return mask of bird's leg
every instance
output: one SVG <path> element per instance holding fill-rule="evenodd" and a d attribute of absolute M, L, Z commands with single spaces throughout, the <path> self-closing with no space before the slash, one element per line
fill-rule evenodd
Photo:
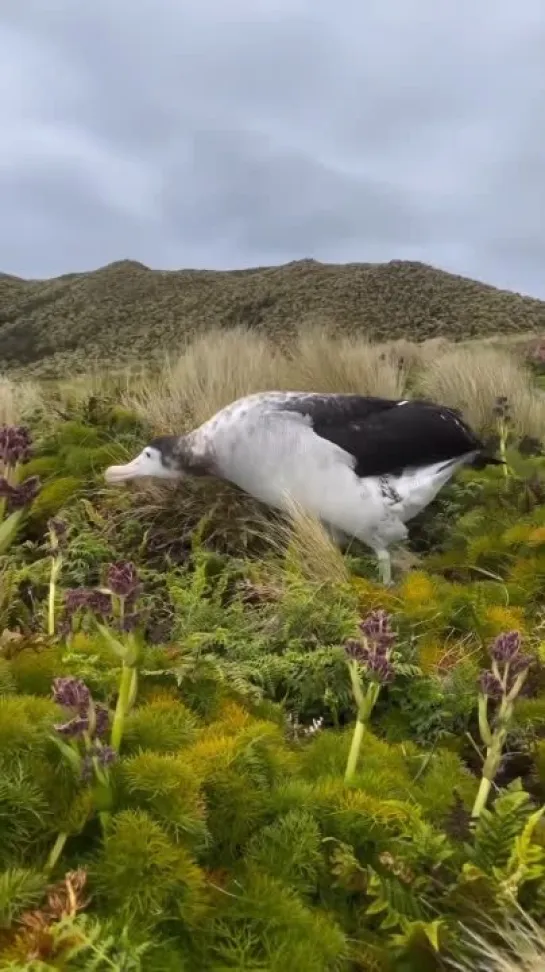
<path fill-rule="evenodd" d="M 381 581 L 386 586 L 392 586 L 392 569 L 390 553 L 387 549 L 380 549 L 376 551 Z"/>

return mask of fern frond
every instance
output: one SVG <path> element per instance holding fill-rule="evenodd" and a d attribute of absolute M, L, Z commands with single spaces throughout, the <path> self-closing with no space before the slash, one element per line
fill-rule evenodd
<path fill-rule="evenodd" d="M 488 874 L 493 875 L 496 870 L 506 866 L 512 855 L 514 842 L 525 826 L 530 817 L 532 809 L 529 796 L 518 784 L 514 784 L 498 797 L 491 808 L 484 808 L 475 827 L 473 847 L 470 851 L 470 857 L 474 864 Z"/>
<path fill-rule="evenodd" d="M 321 850 L 321 835 L 316 820 L 308 811 L 292 810 L 255 834 L 246 847 L 245 858 L 256 869 L 280 880 L 303 894 L 309 894 L 315 890 L 324 866 L 324 861 Z"/>
<path fill-rule="evenodd" d="M 38 905 L 45 891 L 47 884 L 47 877 L 41 872 L 27 868 L 16 867 L 0 872 L 0 928 L 8 928 L 13 922 L 24 910 L 29 909 Z"/>

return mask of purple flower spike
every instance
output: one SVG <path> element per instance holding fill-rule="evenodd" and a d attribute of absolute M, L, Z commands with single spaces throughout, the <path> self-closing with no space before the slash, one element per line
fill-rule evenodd
<path fill-rule="evenodd" d="M 510 675 L 516 676 L 529 668 L 533 660 L 531 656 L 519 654 L 510 662 Z"/>
<path fill-rule="evenodd" d="M 82 716 L 78 715 L 65 723 L 59 724 L 55 724 L 54 729 L 61 735 L 75 739 L 80 738 L 88 731 L 89 725 L 89 720 L 87 716 Z"/>
<path fill-rule="evenodd" d="M 140 589 L 140 584 L 135 566 L 130 562 L 120 561 L 109 566 L 107 581 L 109 588 L 115 595 L 124 599 L 134 597 Z"/>
<path fill-rule="evenodd" d="M 361 642 L 355 639 L 349 639 L 344 646 L 345 652 L 349 659 L 359 662 L 360 664 L 365 663 L 368 661 L 370 653 L 368 648 Z"/>
<path fill-rule="evenodd" d="M 24 508 L 27 505 L 31 503 L 39 491 L 41 483 L 38 476 L 30 477 L 18 486 L 11 486 L 5 477 L 0 477 L 0 498 L 7 499 L 7 507 L 9 512 Z"/>
<path fill-rule="evenodd" d="M 81 771 L 82 779 L 86 782 L 92 781 L 94 767 L 93 760 L 96 759 L 100 768 L 107 768 L 113 764 L 117 758 L 117 753 L 111 746 L 98 746 L 94 745 L 83 759 Z"/>
<path fill-rule="evenodd" d="M 111 613 L 111 597 L 108 593 L 91 589 L 83 588 L 66 590 L 65 595 L 65 607 L 66 613 L 70 616 L 80 609 L 85 608 L 99 615 L 106 616 Z"/>
<path fill-rule="evenodd" d="M 486 671 L 481 674 L 479 681 L 479 687 L 482 694 L 487 697 L 496 700 L 501 699 L 504 693 L 501 683 L 497 677 L 491 671 Z"/>
<path fill-rule="evenodd" d="M 395 678 L 395 672 L 391 663 L 384 657 L 378 655 L 370 656 L 367 665 L 367 672 L 370 677 L 382 684 L 390 683 Z"/>
<path fill-rule="evenodd" d="M 53 685 L 53 700 L 64 707 L 76 709 L 81 714 L 87 712 L 91 701 L 91 696 L 88 688 L 83 681 L 72 677 L 59 677 L 54 680 Z"/>
<path fill-rule="evenodd" d="M 109 616 L 112 612 L 111 594 L 101 591 L 90 591 L 87 601 L 88 608 L 96 614 L 105 617 Z"/>
<path fill-rule="evenodd" d="M 495 640 L 491 647 L 490 652 L 493 658 L 500 663 L 506 663 L 511 662 L 518 655 L 521 645 L 521 634 L 517 631 L 500 634 Z"/>
<path fill-rule="evenodd" d="M 38 476 L 28 477 L 20 486 L 12 487 L 8 503 L 9 509 L 12 511 L 23 508 L 32 502 L 40 490 L 41 482 Z"/>
<path fill-rule="evenodd" d="M 12 466 L 18 463 L 27 461 L 30 455 L 31 439 L 29 431 L 26 427 L 20 426 L 5 426 L 0 426 L 0 461 L 6 466 Z"/>
<path fill-rule="evenodd" d="M 368 615 L 360 625 L 360 628 L 365 637 L 376 644 L 377 648 L 381 654 L 385 655 L 391 645 L 396 640 L 396 635 L 391 628 L 391 619 L 387 612 L 383 610 L 375 610 Z"/>
<path fill-rule="evenodd" d="M 64 598 L 64 603 L 66 612 L 68 615 L 72 615 L 78 610 L 88 605 L 89 599 L 92 592 L 85 588 L 78 588 L 76 589 L 69 589 L 65 591 Z"/>
<path fill-rule="evenodd" d="M 95 727 L 95 735 L 98 737 L 102 737 L 107 733 L 109 726 L 109 711 L 103 706 L 96 706 L 95 715 L 96 720 Z"/>

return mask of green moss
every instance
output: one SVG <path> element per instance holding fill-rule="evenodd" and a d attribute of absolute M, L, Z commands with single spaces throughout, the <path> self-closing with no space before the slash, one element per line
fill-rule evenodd
<path fill-rule="evenodd" d="M 55 479 L 44 485 L 33 502 L 29 514 L 29 520 L 34 522 L 45 523 L 48 518 L 56 516 L 78 493 L 84 487 L 81 479 L 72 475 Z"/>
<path fill-rule="evenodd" d="M 25 694 L 44 695 L 50 695 L 53 680 L 57 675 L 62 674 L 62 649 L 56 646 L 39 650 L 30 645 L 13 656 L 9 664 L 10 672 L 18 691 Z"/>
<path fill-rule="evenodd" d="M 201 918 L 204 906 L 204 876 L 187 851 L 175 843 L 160 824 L 142 810 L 127 810 L 115 815 L 93 867 L 93 879 L 102 907 L 109 911 L 114 908 L 123 919 L 148 928 L 163 922 L 180 923 L 190 927 Z"/>
<path fill-rule="evenodd" d="M 47 480 L 58 472 L 59 466 L 58 460 L 56 456 L 50 456 L 40 455 L 32 459 L 24 465 L 24 474 L 26 479 L 32 476 L 39 476 L 41 480 Z"/>
<path fill-rule="evenodd" d="M 121 803 L 128 807 L 145 809 L 178 839 L 190 844 L 203 843 L 206 837 L 206 830 L 204 822 L 204 802 L 201 796 L 199 772 L 187 765 L 182 755 L 176 755 L 144 752 L 126 759 L 120 766 L 117 775 Z"/>
<path fill-rule="evenodd" d="M 17 759 L 18 754 L 35 753 L 45 748 L 47 741 L 47 733 L 52 729 L 55 719 L 59 719 L 60 711 L 56 705 L 48 699 L 31 696 L 4 696 L 0 705 L 0 753 L 3 759 L 13 761 Z"/>
<path fill-rule="evenodd" d="M 145 749 L 152 752 L 175 753 L 194 739 L 197 724 L 194 714 L 179 701 L 165 695 L 153 700 L 129 714 L 125 727 L 124 744 L 127 751 L 132 752 Z"/>
<path fill-rule="evenodd" d="M 16 690 L 16 684 L 10 664 L 7 660 L 0 657 L 0 697 L 8 695 L 14 694 Z"/>

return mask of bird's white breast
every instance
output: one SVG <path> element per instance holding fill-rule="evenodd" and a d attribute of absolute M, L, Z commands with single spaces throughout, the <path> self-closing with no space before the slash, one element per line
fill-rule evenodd
<path fill-rule="evenodd" d="M 293 502 L 322 519 L 336 525 L 349 534 L 364 532 L 384 516 L 384 502 L 376 479 L 361 480 L 354 474 L 354 458 L 337 446 L 315 434 L 307 417 L 295 412 L 269 411 L 263 404 L 250 402 L 246 407 L 225 412 L 214 418 L 214 427 L 207 430 L 213 444 L 215 461 L 222 476 L 264 503 L 279 509 L 289 509 Z"/>

